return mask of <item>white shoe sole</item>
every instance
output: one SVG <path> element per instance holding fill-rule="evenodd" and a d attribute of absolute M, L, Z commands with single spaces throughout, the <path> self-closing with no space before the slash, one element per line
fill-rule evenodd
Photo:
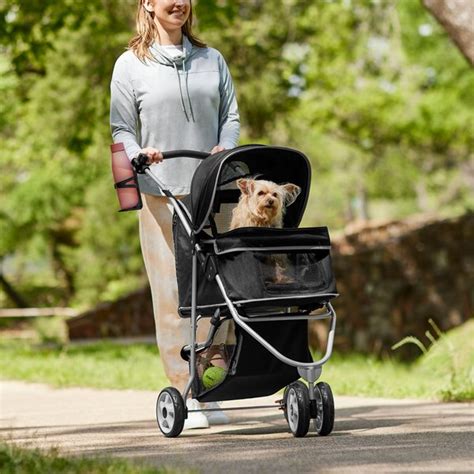
<path fill-rule="evenodd" d="M 202 413 L 191 413 L 185 421 L 184 425 L 183 430 L 198 429 L 204 429 L 209 428 L 209 422 L 206 416 Z"/>
<path fill-rule="evenodd" d="M 215 411 L 217 412 L 208 412 L 207 411 L 206 416 L 210 425 L 223 425 L 231 423 L 229 418 L 224 412 L 220 411 Z"/>

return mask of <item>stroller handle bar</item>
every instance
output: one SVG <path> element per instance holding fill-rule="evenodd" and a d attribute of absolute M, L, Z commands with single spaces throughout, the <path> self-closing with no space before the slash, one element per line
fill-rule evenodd
<path fill-rule="evenodd" d="M 175 150 L 173 151 L 168 151 L 162 152 L 163 156 L 164 159 L 184 157 L 189 158 L 204 159 L 210 156 L 212 154 L 208 152 L 204 152 L 193 150 Z"/>
<path fill-rule="evenodd" d="M 193 150 L 174 150 L 172 151 L 168 151 L 162 152 L 163 159 L 180 158 L 185 158 L 204 159 L 210 156 L 210 152 L 204 152 Z M 148 161 L 148 157 L 145 153 L 140 153 L 137 157 L 132 159 L 132 164 L 136 171 L 140 174 L 144 174 L 146 169 L 149 165 Z"/>

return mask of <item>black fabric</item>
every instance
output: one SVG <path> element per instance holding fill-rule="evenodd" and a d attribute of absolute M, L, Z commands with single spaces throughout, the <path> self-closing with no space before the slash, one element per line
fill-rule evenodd
<path fill-rule="evenodd" d="M 173 218 L 173 233 L 175 252 L 175 261 L 178 290 L 179 308 L 191 306 L 192 268 L 192 242 L 178 216 L 175 214 Z M 200 260 L 197 271 L 197 280 L 198 282 L 197 295 L 198 308 L 201 305 L 212 305 L 225 303 L 215 280 L 208 281 L 206 275 L 206 261 L 212 253 L 212 247 L 201 244 L 206 252 L 200 256 L 204 261 L 203 265 Z M 187 209 L 189 205 L 189 196 L 187 196 L 180 201 Z M 199 236 L 202 240 L 211 237 L 203 232 Z M 180 316 L 189 316 L 191 311 L 183 312 L 179 310 Z M 214 309 L 210 308 L 205 314 L 210 316 L 214 313 Z"/>
<path fill-rule="evenodd" d="M 272 395 L 292 382 L 300 378 L 297 369 L 282 362 L 275 357 L 249 334 L 237 327 L 236 329 L 237 347 L 230 365 L 229 373 L 221 384 L 209 390 L 205 390 L 198 380 L 193 387 L 193 397 L 202 402 L 251 398 Z M 312 358 L 308 348 L 308 321 L 283 321 L 274 323 L 252 323 L 248 325 L 283 355 L 299 362 L 312 362 Z"/>
<path fill-rule="evenodd" d="M 221 278 L 228 296 L 235 303 L 253 309 L 268 306 L 279 308 L 289 306 L 294 306 L 308 310 L 315 309 L 331 299 L 337 294 L 335 279 L 332 271 L 330 251 L 326 249 L 300 250 L 245 251 L 246 248 L 278 247 L 297 246 L 307 247 L 318 246 L 330 246 L 330 242 L 327 228 L 289 229 L 242 228 L 221 235 L 214 241 L 211 236 L 203 232 L 199 233 L 199 242 L 203 250 L 202 261 L 198 268 L 197 306 L 199 314 L 211 317 L 217 304 L 221 305 L 224 312 L 228 312 L 224 299 L 211 273 L 211 280 L 207 278 L 211 258 L 217 266 L 217 270 Z M 182 317 L 189 317 L 191 304 L 191 279 L 192 245 L 181 223 L 175 216 L 174 223 L 174 234 L 176 254 L 176 269 L 179 298 L 179 312 Z M 286 281 L 280 282 L 275 271 L 276 265 L 283 267 L 283 275 Z M 215 246 L 220 251 L 232 251 L 228 253 L 215 255 Z M 184 198 L 181 203 L 188 204 L 188 198 Z"/>
<path fill-rule="evenodd" d="M 245 167 L 245 175 L 258 176 L 262 179 L 273 181 L 279 184 L 292 183 L 301 187 L 302 191 L 294 203 L 288 207 L 284 220 L 284 227 L 297 227 L 301 220 L 307 203 L 311 178 L 311 171 L 309 162 L 305 155 L 298 151 L 289 148 L 265 146 L 243 146 L 215 154 L 204 160 L 197 169 L 192 180 L 190 207 L 193 225 L 196 230 L 202 230 L 209 213 L 212 209 L 221 178 L 229 175 L 225 168 L 230 167 L 232 163 L 239 162 Z M 222 178 L 223 182 L 229 180 Z"/>
<path fill-rule="evenodd" d="M 299 229 L 291 228 L 272 228 L 250 227 L 236 229 L 219 235 L 215 240 L 215 246 L 217 253 L 231 251 L 237 248 L 248 247 L 252 248 L 265 247 L 278 247 L 299 246 L 303 247 L 322 246 L 330 246 L 330 240 L 327 227 L 303 228 Z"/>
<path fill-rule="evenodd" d="M 231 300 L 255 300 L 275 297 L 282 298 L 294 295 L 295 299 L 294 303 L 298 305 L 298 297 L 322 294 L 336 293 L 334 278 L 332 274 L 329 251 L 316 251 L 273 253 L 269 254 L 265 252 L 239 252 L 218 256 L 218 270 L 223 282 L 227 294 Z M 283 261 L 284 272 L 275 268 Z"/>

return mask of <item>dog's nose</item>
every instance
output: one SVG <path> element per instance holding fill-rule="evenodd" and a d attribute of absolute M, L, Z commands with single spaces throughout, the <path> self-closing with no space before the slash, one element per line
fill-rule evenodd
<path fill-rule="evenodd" d="M 273 199 L 268 199 L 267 204 L 267 205 L 271 205 L 269 206 L 273 205 L 274 201 Z"/>

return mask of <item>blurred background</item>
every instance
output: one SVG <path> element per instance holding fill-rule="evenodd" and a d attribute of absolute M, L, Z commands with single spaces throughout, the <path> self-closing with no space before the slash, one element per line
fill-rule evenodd
<path fill-rule="evenodd" d="M 289 146 L 303 151 L 312 162 L 312 192 L 303 225 L 329 227 L 334 241 L 334 261 L 341 297 L 334 302 L 339 318 L 336 348 L 384 354 L 405 335 L 424 336 L 430 317 L 442 331 L 457 326 L 473 316 L 474 98 L 472 3 L 468 0 L 198 0 L 194 4 L 197 36 L 223 53 L 230 67 L 237 92 L 242 124 L 242 143 L 262 143 Z M 135 0 L 1 0 L 0 5 L 1 40 L 0 113 L 0 200 L 0 307 L 18 310 L 2 316 L 27 315 L 21 308 L 66 308 L 62 315 L 80 315 L 67 321 L 70 338 L 154 335 L 149 293 L 139 247 L 136 213 L 119 213 L 110 169 L 109 84 L 114 61 L 124 51 L 134 31 Z M 312 346 L 325 342 L 322 329 L 312 326 Z M 1 317 L 2 328 L 18 327 L 18 318 Z"/>

